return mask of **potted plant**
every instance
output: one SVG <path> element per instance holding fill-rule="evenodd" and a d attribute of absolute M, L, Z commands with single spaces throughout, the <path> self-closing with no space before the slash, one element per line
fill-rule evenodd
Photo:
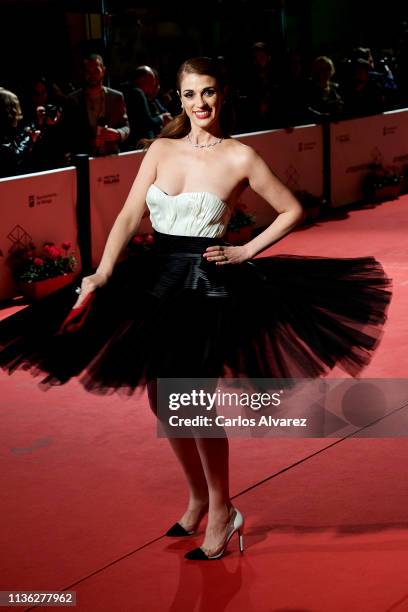
<path fill-rule="evenodd" d="M 77 261 L 74 253 L 70 251 L 72 242 L 64 241 L 59 249 L 53 242 L 45 242 L 40 250 L 31 242 L 26 246 L 14 249 L 10 255 L 9 264 L 12 269 L 14 278 L 23 294 L 33 300 L 40 299 L 71 282 L 74 278 Z"/>
<path fill-rule="evenodd" d="M 405 164 L 401 170 L 402 176 L 401 184 L 400 189 L 400 194 L 403 194 L 408 193 L 408 164 Z"/>
<path fill-rule="evenodd" d="M 137 253 L 143 251 L 150 250 L 154 242 L 154 238 L 153 234 L 149 233 L 145 233 L 143 234 L 137 234 L 133 236 L 127 245 L 127 249 L 128 253 Z"/>
<path fill-rule="evenodd" d="M 247 212 L 247 207 L 243 202 L 238 202 L 234 210 L 227 227 L 226 238 L 230 243 L 241 244 L 247 242 L 252 238 L 252 228 L 255 223 L 255 216 Z"/>
<path fill-rule="evenodd" d="M 369 200 L 380 202 L 386 200 L 395 199 L 401 194 L 402 180 L 402 175 L 398 168 L 394 165 L 383 166 L 382 164 L 371 164 L 370 169 L 370 173 L 364 178 L 363 189 L 364 197 Z"/>
<path fill-rule="evenodd" d="M 325 202 L 321 197 L 316 196 L 305 190 L 297 190 L 294 195 L 299 201 L 302 205 L 305 211 L 306 215 L 306 222 L 311 222 L 319 218 L 323 206 Z"/>

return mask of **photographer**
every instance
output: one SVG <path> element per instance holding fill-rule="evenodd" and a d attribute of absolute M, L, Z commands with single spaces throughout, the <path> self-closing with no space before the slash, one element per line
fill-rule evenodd
<path fill-rule="evenodd" d="M 41 77 L 32 80 L 23 106 L 25 119 L 30 123 L 33 130 L 39 131 L 39 138 L 32 156 L 30 166 L 31 171 L 40 171 L 60 167 L 66 165 L 68 148 L 65 115 L 65 109 L 66 101 L 62 93 L 54 83 L 49 83 L 45 77 Z"/>

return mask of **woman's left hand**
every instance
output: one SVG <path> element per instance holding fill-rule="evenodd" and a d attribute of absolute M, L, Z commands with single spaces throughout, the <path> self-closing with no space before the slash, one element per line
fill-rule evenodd
<path fill-rule="evenodd" d="M 208 262 L 213 262 L 217 265 L 238 264 L 250 259 L 249 249 L 248 249 L 247 245 L 237 246 L 232 246 L 221 245 L 217 246 L 211 246 L 207 248 L 203 255 Z"/>

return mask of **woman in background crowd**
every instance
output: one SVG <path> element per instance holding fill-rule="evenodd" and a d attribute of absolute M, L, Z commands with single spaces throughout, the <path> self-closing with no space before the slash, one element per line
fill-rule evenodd
<path fill-rule="evenodd" d="M 4 88 L 0 88 L 0 177 L 6 177 L 11 176 L 29 171 L 35 145 L 40 135 L 40 131 L 22 124 L 23 116 L 19 99 L 16 94 Z"/>

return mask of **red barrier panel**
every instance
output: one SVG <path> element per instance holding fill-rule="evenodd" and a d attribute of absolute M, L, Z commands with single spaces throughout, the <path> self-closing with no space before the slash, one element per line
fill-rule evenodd
<path fill-rule="evenodd" d="M 143 154 L 141 150 L 113 156 L 90 158 L 89 164 L 91 213 L 92 265 L 96 267 L 100 261 L 109 232 L 118 214 L 122 208 L 139 169 Z M 144 218 L 139 229 L 139 233 L 152 231 L 150 219 Z"/>
<path fill-rule="evenodd" d="M 331 124 L 330 129 L 331 148 L 330 152 L 331 164 L 331 204 L 335 207 L 363 200 L 363 182 L 370 170 L 371 164 L 396 165 L 401 169 L 408 164 L 408 110 L 404 109 L 373 116 L 354 119 Z"/>
<path fill-rule="evenodd" d="M 77 271 L 81 270 L 80 252 L 77 244 L 76 207 L 76 168 L 66 168 L 22 176 L 0 179 L 1 222 L 0 243 L 0 300 L 10 298 L 20 293 L 12 275 L 12 271 L 7 264 L 7 258 L 12 250 L 27 243 L 32 240 L 39 248 L 46 241 L 54 242 L 58 247 L 64 241 L 71 242 L 78 261 Z"/>

